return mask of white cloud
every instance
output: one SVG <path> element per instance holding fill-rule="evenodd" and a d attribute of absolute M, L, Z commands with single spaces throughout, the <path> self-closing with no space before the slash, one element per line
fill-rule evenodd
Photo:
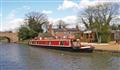
<path fill-rule="evenodd" d="M 74 9 L 78 8 L 78 4 L 74 3 L 73 1 L 65 0 L 64 1 L 62 5 L 59 5 L 58 10 L 63 10 L 72 8 L 72 9 L 76 8 Z"/>
<path fill-rule="evenodd" d="M 85 8 L 89 6 L 95 6 L 99 4 L 102 4 L 108 2 L 115 2 L 114 0 L 92 0 L 94 1 L 86 0 L 81 0 L 79 4 L 79 10 L 81 8 Z M 116 1 L 116 3 L 117 2 L 119 1 Z"/>
<path fill-rule="evenodd" d="M 77 22 L 77 17 L 75 16 L 67 16 L 61 19 L 63 20 L 63 21 L 69 24 L 73 23 L 73 24 L 77 23 L 76 20 Z"/>
<path fill-rule="evenodd" d="M 98 0 L 96 1 L 103 2 L 120 2 L 120 0 Z"/>
<path fill-rule="evenodd" d="M 10 30 L 14 31 L 22 25 L 24 24 L 24 19 L 17 16 L 19 14 L 21 14 L 21 10 L 22 12 L 24 8 L 25 12 L 24 13 L 29 11 L 30 9 L 30 7 L 28 6 L 23 6 L 19 8 L 17 8 L 13 10 L 9 13 L 8 12 L 8 17 L 7 15 L 2 23 L 2 29 L 0 30 L 5 31 L 9 31 Z M 6 12 L 6 14 L 7 14 L 7 13 Z"/>
<path fill-rule="evenodd" d="M 74 1 L 64 0 L 62 5 L 59 5 L 58 10 L 72 9 L 74 10 L 74 9 L 78 10 L 82 8 L 85 8 L 89 6 L 93 6 L 107 2 L 117 2 L 115 3 L 120 2 L 120 0 L 92 0 L 94 1 L 88 0 L 82 0 L 78 3 L 72 2 Z"/>
<path fill-rule="evenodd" d="M 120 15 L 118 17 L 120 20 Z"/>
<path fill-rule="evenodd" d="M 79 10 L 81 8 L 85 8 L 89 6 L 94 6 L 99 2 L 97 0 L 95 1 L 83 0 L 81 0 L 79 4 Z"/>
<path fill-rule="evenodd" d="M 57 21 L 61 19 L 59 18 L 49 18 L 48 21 L 49 19 L 49 24 L 56 24 Z"/>
<path fill-rule="evenodd" d="M 23 6 L 24 9 L 30 10 L 32 8 L 29 6 Z"/>
<path fill-rule="evenodd" d="M 20 26 L 24 24 L 23 21 L 23 19 L 19 18 L 14 19 L 10 20 L 4 24 L 2 24 L 2 30 L 4 31 L 15 30 L 15 29 L 20 27 Z M 9 22 L 9 23 L 8 24 L 8 22 Z"/>
<path fill-rule="evenodd" d="M 10 30 L 15 31 L 15 29 L 16 29 L 22 25 L 23 23 L 24 25 L 23 20 L 22 18 L 17 18 L 16 16 L 18 12 L 19 11 L 13 10 L 12 10 L 4 20 L 2 23 L 2 31 L 9 31 Z"/>
<path fill-rule="evenodd" d="M 67 24 L 69 25 L 67 27 L 71 28 L 75 28 L 76 25 L 78 25 L 77 20 L 77 16 L 75 16 L 71 15 L 73 16 L 68 16 L 61 18 L 54 18 L 56 19 L 52 18 L 49 18 L 50 24 L 53 24 L 53 28 L 54 27 L 58 24 L 58 20 L 62 20 Z M 84 27 L 85 26 L 81 23 L 82 24 L 79 23 L 79 24 L 80 27 Z"/>
<path fill-rule="evenodd" d="M 30 8 L 27 6 L 23 6 L 23 7 L 12 10 L 4 20 L 2 24 L 2 29 L 0 30 L 5 31 L 9 31 L 10 30 L 14 31 L 20 27 L 20 26 L 24 24 L 24 18 L 21 18 L 17 16 L 17 15 L 21 13 L 20 11 L 22 11 L 22 9 L 29 9 L 25 11 L 28 11 Z M 50 14 L 53 12 L 51 11 L 49 11 L 43 10 L 43 13 Z"/>
<path fill-rule="evenodd" d="M 42 13 L 48 14 L 52 14 L 52 11 L 47 10 L 43 10 Z"/>
<path fill-rule="evenodd" d="M 120 26 L 120 14 L 118 15 L 114 18 L 112 19 L 111 24 L 119 24 Z"/>
<path fill-rule="evenodd" d="M 78 19 L 77 16 L 67 16 L 61 19 L 63 20 L 63 21 L 68 24 L 68 28 L 75 28 L 77 24 L 79 26 L 82 31 L 83 29 L 84 31 L 85 27 L 83 23 L 78 23 Z"/>

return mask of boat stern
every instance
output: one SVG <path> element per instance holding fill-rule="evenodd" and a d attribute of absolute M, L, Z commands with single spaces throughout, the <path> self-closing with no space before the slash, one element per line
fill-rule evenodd
<path fill-rule="evenodd" d="M 80 46 L 80 50 L 82 50 L 88 52 L 93 52 L 93 51 L 95 47 L 91 45 L 82 45 L 84 46 Z"/>

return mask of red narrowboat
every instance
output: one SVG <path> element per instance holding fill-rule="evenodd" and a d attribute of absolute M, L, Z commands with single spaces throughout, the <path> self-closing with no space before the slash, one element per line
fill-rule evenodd
<path fill-rule="evenodd" d="M 41 39 L 33 39 L 29 41 L 29 45 L 36 46 L 47 47 L 45 46 L 50 47 L 55 47 L 68 48 L 72 48 L 74 50 L 79 50 L 91 52 L 95 49 L 94 48 L 92 45 L 83 45 L 81 44 L 79 39 L 74 40 L 70 39 L 45 39 L 39 38 Z"/>

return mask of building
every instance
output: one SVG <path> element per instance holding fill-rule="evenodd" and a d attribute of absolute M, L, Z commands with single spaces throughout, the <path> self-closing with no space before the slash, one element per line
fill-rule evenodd
<path fill-rule="evenodd" d="M 111 36 L 112 40 L 114 40 L 118 43 L 120 43 L 120 30 L 112 30 L 111 34 L 112 32 Z"/>
<path fill-rule="evenodd" d="M 56 38 L 70 38 L 74 39 L 78 38 L 82 41 L 87 42 L 92 42 L 95 38 L 95 32 L 93 32 L 89 30 L 84 31 L 80 31 L 80 30 L 77 25 L 76 28 L 64 28 L 66 27 L 60 28 L 52 28 L 52 25 L 49 25 L 48 32 L 46 32 L 50 34 Z"/>

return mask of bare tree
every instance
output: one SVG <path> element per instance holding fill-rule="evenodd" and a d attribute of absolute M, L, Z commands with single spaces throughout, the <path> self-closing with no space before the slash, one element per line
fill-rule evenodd
<path fill-rule="evenodd" d="M 110 23 L 112 19 L 113 19 L 116 14 L 117 16 L 120 6 L 119 8 L 120 5 L 116 3 L 102 3 L 104 4 L 100 4 L 93 7 L 89 7 L 85 9 L 86 10 L 82 13 L 82 17 L 80 13 L 79 12 L 79 17 L 77 17 L 81 19 L 79 20 L 82 20 L 83 24 L 87 27 L 85 28 L 96 31 L 98 41 L 101 42 L 101 37 L 100 33 L 107 32 L 105 33 L 110 32 Z"/>
<path fill-rule="evenodd" d="M 66 28 L 67 25 L 64 21 L 60 20 L 59 19 L 57 27 L 60 29 L 65 28 Z"/>

